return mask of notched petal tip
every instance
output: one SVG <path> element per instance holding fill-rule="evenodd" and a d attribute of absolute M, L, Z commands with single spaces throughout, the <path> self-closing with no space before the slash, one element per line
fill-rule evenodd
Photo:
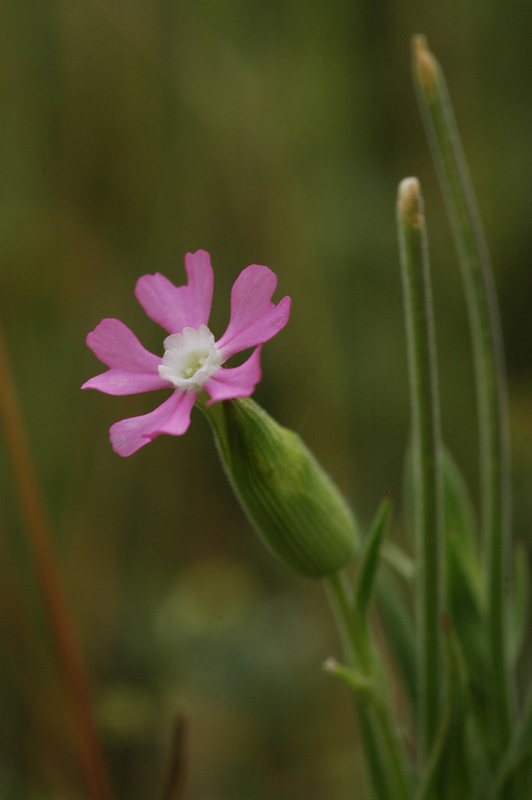
<path fill-rule="evenodd" d="M 157 367 L 160 362 L 160 358 L 146 350 L 141 344 L 133 332 L 123 323 L 116 319 L 109 318 L 101 321 L 95 329 L 87 335 L 86 340 L 87 345 L 102 363 L 111 368 L 137 373 L 157 374 Z"/>
<path fill-rule="evenodd" d="M 231 314 L 229 326 L 217 344 L 225 359 L 248 348 L 263 344 L 274 336 L 287 324 L 290 312 L 290 297 L 285 297 L 276 305 L 270 301 L 277 285 L 277 276 L 267 266 L 251 265 L 242 272 L 236 280 L 231 293 Z"/>
<path fill-rule="evenodd" d="M 179 333 L 186 327 L 198 328 L 201 324 L 208 325 L 213 291 L 213 274 L 209 255 L 205 250 L 185 256 L 185 266 L 188 278 L 188 285 L 176 286 L 167 278 L 159 273 L 143 276 L 136 282 L 135 295 L 148 317 L 158 324 L 170 334 Z"/>
<path fill-rule="evenodd" d="M 210 254 L 206 251 L 202 249 L 198 249 L 197 251 L 187 253 L 184 260 L 187 273 L 190 277 L 190 272 L 194 272 L 197 270 L 203 270 L 207 271 L 212 268 L 211 263 Z"/>

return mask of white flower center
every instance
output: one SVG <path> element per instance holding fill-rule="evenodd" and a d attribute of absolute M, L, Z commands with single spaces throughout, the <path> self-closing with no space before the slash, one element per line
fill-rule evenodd
<path fill-rule="evenodd" d="M 195 393 L 200 392 L 207 380 L 221 367 L 223 360 L 215 344 L 214 336 L 206 325 L 202 325 L 197 329 L 185 327 L 181 333 L 168 336 L 164 341 L 165 352 L 161 364 L 158 369 L 161 378 L 168 381 L 181 390 Z"/>

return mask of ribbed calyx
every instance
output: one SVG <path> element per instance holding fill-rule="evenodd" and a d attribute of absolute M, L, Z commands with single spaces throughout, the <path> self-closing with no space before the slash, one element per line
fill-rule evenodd
<path fill-rule="evenodd" d="M 357 534 L 352 514 L 333 482 L 323 470 L 297 434 L 281 426 L 251 399 L 239 399 L 219 403 L 204 409 L 212 423 L 219 452 L 227 475 L 238 498 L 248 517 L 269 549 L 284 563 L 301 575 L 313 578 L 321 578 L 336 572 L 347 564 L 353 556 L 357 538 Z"/>

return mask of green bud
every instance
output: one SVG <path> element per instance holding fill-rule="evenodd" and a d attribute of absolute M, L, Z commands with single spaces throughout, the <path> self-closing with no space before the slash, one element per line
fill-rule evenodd
<path fill-rule="evenodd" d="M 352 559 L 357 537 L 353 516 L 338 490 L 297 434 L 281 426 L 251 399 L 239 399 L 218 403 L 204 409 L 212 424 L 218 449 L 229 480 L 247 516 L 267 546 L 283 562 L 301 575 L 314 578 L 321 578 L 336 572 Z"/>

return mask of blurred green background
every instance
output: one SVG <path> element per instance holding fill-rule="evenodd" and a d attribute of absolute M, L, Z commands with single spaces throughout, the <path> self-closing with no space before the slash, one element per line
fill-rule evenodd
<path fill-rule="evenodd" d="M 162 353 L 162 333 L 145 315 L 132 294 L 138 276 L 157 270 L 181 284 L 185 252 L 209 249 L 216 275 L 212 329 L 219 336 L 228 320 L 230 287 L 249 263 L 267 264 L 280 278 L 276 300 L 289 293 L 294 303 L 290 324 L 263 352 L 264 379 L 255 396 L 280 422 L 299 431 L 354 504 L 363 526 L 369 522 L 382 495 L 390 491 L 395 501 L 394 536 L 400 538 L 401 474 L 409 421 L 406 362 L 395 224 L 396 184 L 408 174 L 420 177 L 425 196 L 433 269 L 444 435 L 476 494 L 476 422 L 467 323 L 455 254 L 410 81 L 409 36 L 422 31 L 445 69 L 492 251 L 501 303 L 510 379 L 515 480 L 515 536 L 530 546 L 532 444 L 532 237 L 530 7 L 528 0 L 431 3 L 404 0 L 5 0 L 0 6 L 0 312 L 39 473 L 52 520 L 61 569 L 92 684 L 95 711 L 120 798 L 156 798 L 162 784 L 172 720 L 185 712 L 190 725 L 188 800 L 348 800 L 361 788 L 361 771 L 348 692 L 321 674 L 320 663 L 339 648 L 320 586 L 296 579 L 273 561 L 249 528 L 224 479 L 206 421 L 197 410 L 184 438 L 161 437 L 126 461 L 113 454 L 106 431 L 118 419 L 150 411 L 160 400 L 156 394 L 119 398 L 79 391 L 80 384 L 103 369 L 83 342 L 102 317 L 117 317 L 130 326 L 149 350 Z M 0 796 L 5 800 L 86 797 L 36 592 L 2 436 L 0 440 Z"/>

